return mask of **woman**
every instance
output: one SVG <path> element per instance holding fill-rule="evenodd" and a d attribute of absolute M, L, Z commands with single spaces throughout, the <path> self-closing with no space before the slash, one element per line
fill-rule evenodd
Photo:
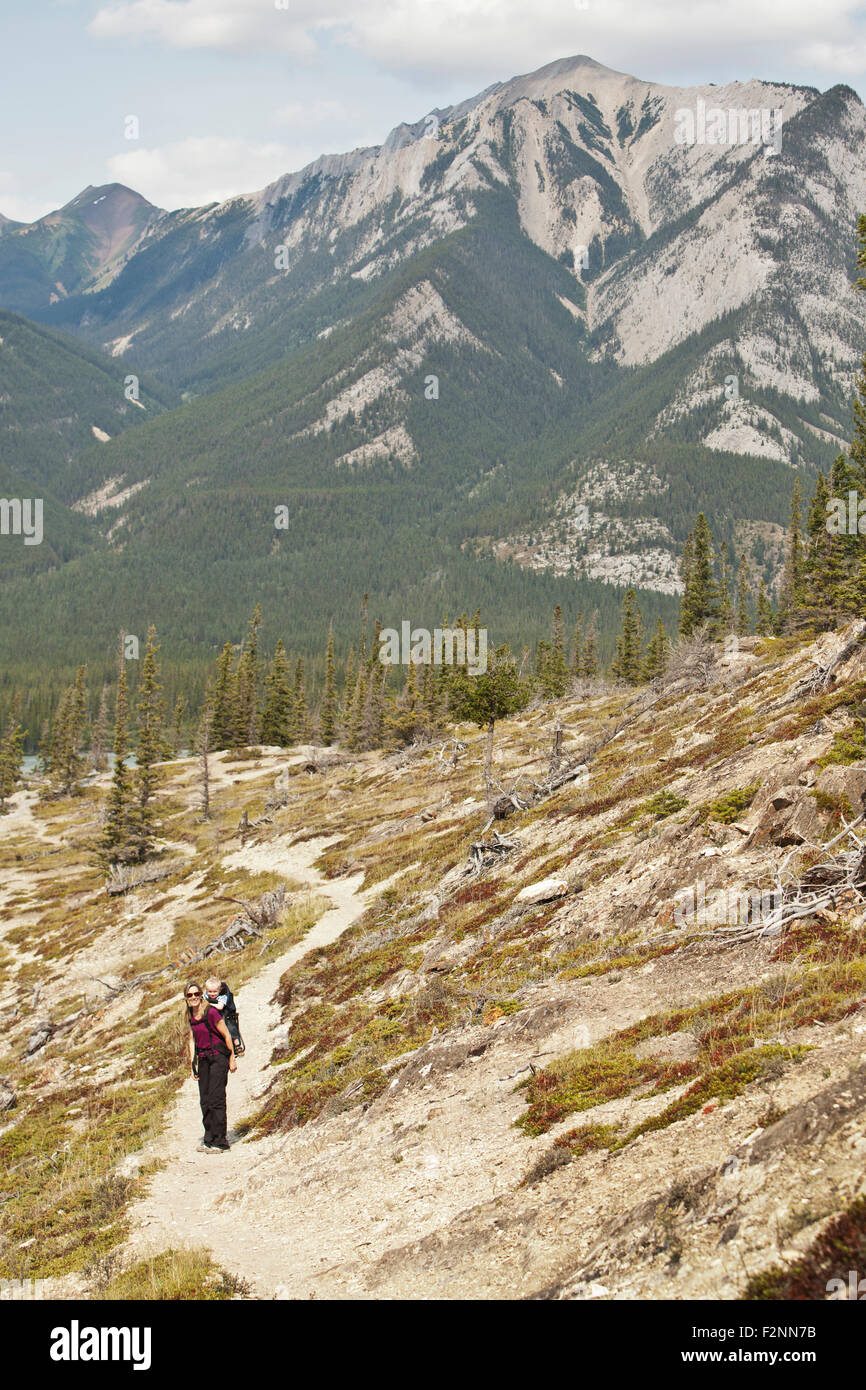
<path fill-rule="evenodd" d="M 204 1140 L 199 1146 L 199 1151 L 211 1153 L 228 1151 L 226 1105 L 226 1088 L 228 1071 L 237 1071 L 232 1040 L 220 1013 L 203 999 L 201 987 L 194 981 L 186 986 L 185 992 L 190 1030 L 189 1049 L 192 1076 L 198 1079 L 200 1099 L 204 1128 Z"/>

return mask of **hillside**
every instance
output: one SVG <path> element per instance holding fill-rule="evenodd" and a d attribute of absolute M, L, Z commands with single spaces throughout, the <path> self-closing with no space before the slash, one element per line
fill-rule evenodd
<path fill-rule="evenodd" d="M 195 763 L 165 764 L 158 800 L 162 839 L 153 879 L 109 897 L 88 853 L 107 785 L 97 780 L 79 800 L 38 802 L 31 787 L 16 796 L 0 848 L 4 1110 L 0 1147 L 5 1218 L 0 1253 L 4 1276 L 48 1275 L 54 1293 L 87 1297 L 138 1279 L 139 1262 L 183 1245 L 186 1231 L 210 1251 L 228 1283 L 257 1297 L 684 1298 L 826 1297 L 826 1281 L 855 1267 L 863 1249 L 863 1034 L 866 1012 L 862 807 L 866 784 L 864 624 L 808 642 L 744 639 L 737 659 L 673 673 L 664 687 L 637 694 L 593 686 L 497 727 L 495 777 L 525 804 L 493 831 L 482 799 L 482 739 L 466 726 L 445 742 L 386 756 L 309 749 L 218 754 L 213 767 L 214 820 L 198 822 Z M 190 1152 L 197 1130 L 178 1017 L 181 984 L 215 962 L 235 986 L 249 1050 L 229 1088 L 233 1151 L 219 1161 Z M 262 901 L 283 883 L 289 896 L 243 952 L 195 959 L 236 921 L 237 900 Z M 550 748 L 557 718 L 565 725 L 564 780 L 553 787 Z M 846 1240 L 839 1271 L 826 1258 L 838 1231 Z M 213 1161 L 225 1164 L 217 1187 L 202 1178 Z"/>
<path fill-rule="evenodd" d="M 124 366 L 74 338 L 0 309 L 0 493 L 7 497 L 42 497 L 45 504 L 44 543 L 26 548 L 14 537 L 0 541 L 0 575 L 5 585 L 17 573 L 54 569 L 93 544 L 94 531 L 86 522 L 87 506 L 73 512 L 62 499 L 76 456 L 94 445 L 97 449 L 132 426 L 154 418 L 177 403 L 177 392 L 147 376 L 137 381 L 137 400 L 126 399 Z M 1 648 L 8 662 L 15 646 L 10 638 Z"/>

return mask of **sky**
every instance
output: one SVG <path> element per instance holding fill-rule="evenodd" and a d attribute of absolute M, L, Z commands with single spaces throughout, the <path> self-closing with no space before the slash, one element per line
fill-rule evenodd
<path fill-rule="evenodd" d="M 382 142 L 392 127 L 471 96 L 495 82 L 581 52 L 616 70 L 675 86 L 758 78 L 807 84 L 823 90 L 843 81 L 866 99 L 866 0 L 603 0 L 107 0 L 0 0 L 0 214 L 28 222 L 69 201 L 87 186 L 117 181 L 131 186 L 162 208 L 194 206 L 254 190 L 324 154 Z"/>

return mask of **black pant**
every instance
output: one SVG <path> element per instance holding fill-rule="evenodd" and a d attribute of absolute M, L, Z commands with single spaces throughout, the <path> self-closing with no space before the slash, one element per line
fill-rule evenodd
<path fill-rule="evenodd" d="M 213 1147 L 227 1148 L 226 1086 L 227 1082 L 229 1059 L 227 1055 L 221 1054 L 206 1055 L 198 1054 L 198 1076 L 200 1099 L 204 1128 L 204 1144 Z"/>

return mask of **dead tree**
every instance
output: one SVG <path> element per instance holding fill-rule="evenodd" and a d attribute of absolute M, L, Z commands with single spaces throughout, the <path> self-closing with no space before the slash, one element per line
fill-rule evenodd
<path fill-rule="evenodd" d="M 207 698 L 202 714 L 198 734 L 198 751 L 200 767 L 201 807 L 201 819 L 206 822 L 210 820 L 210 796 L 209 753 L 211 749 L 211 739 L 213 719 L 213 709 L 209 698 Z"/>
<path fill-rule="evenodd" d="M 557 717 L 554 732 L 554 739 L 549 760 L 548 773 L 549 778 L 552 778 L 558 770 L 562 760 L 563 725 L 560 717 Z"/>

